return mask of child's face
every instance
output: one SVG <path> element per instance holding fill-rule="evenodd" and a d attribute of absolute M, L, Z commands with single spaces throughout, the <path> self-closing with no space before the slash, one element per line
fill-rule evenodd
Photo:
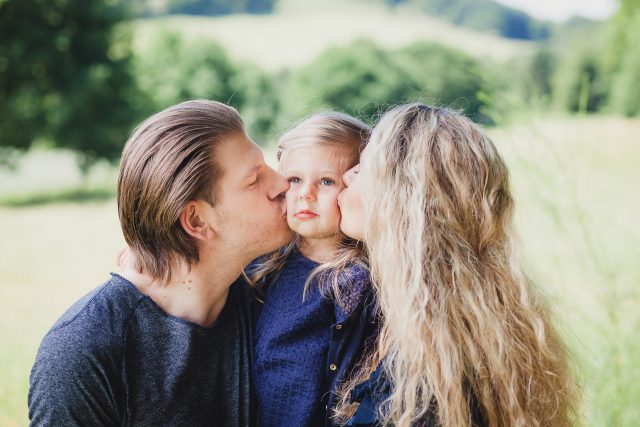
<path fill-rule="evenodd" d="M 337 203 L 337 196 L 343 187 L 342 176 L 349 166 L 350 159 L 353 155 L 348 149 L 340 147 L 309 146 L 291 150 L 286 153 L 281 160 L 281 172 L 290 183 L 290 187 L 286 194 L 287 214 L 287 221 L 290 228 L 304 239 L 316 239 L 334 237 L 339 233 L 340 213 Z"/>

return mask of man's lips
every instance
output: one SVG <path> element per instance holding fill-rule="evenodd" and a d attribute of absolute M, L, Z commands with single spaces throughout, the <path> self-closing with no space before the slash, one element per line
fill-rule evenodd
<path fill-rule="evenodd" d="M 306 210 L 301 210 L 296 213 L 295 217 L 299 219 L 310 219 L 315 217 L 318 216 L 316 213 L 310 210 L 304 209 Z"/>

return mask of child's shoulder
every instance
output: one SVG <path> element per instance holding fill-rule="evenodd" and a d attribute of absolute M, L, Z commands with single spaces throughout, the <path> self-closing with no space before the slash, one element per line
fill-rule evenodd
<path fill-rule="evenodd" d="M 361 306 L 365 301 L 366 297 L 370 292 L 371 287 L 370 272 L 365 266 L 358 264 L 351 264 L 340 272 L 338 278 L 338 293 L 336 300 L 337 303 L 335 307 L 336 313 L 336 319 L 340 321 L 349 317 L 357 311 L 357 307 Z"/>
<path fill-rule="evenodd" d="M 341 287 L 345 286 L 351 288 L 356 284 L 360 284 L 364 286 L 368 286 L 370 282 L 370 270 L 363 265 L 354 263 L 347 266 L 339 272 L 339 283 Z"/>

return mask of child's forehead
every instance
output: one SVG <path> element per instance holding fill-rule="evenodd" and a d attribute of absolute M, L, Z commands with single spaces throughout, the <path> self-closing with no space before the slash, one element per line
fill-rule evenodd
<path fill-rule="evenodd" d="M 324 142 L 326 143 L 301 143 L 296 146 L 288 147 L 282 153 L 281 159 L 288 157 L 335 157 L 339 158 L 344 157 L 352 157 L 357 153 L 355 149 L 344 144 L 335 143 L 335 144 Z"/>
<path fill-rule="evenodd" d="M 291 148 L 283 152 L 280 161 L 280 166 L 286 168 L 296 167 L 297 165 L 309 167 L 331 167 L 342 170 L 349 165 L 357 154 L 351 149 L 342 145 L 316 144 L 302 146 Z"/>

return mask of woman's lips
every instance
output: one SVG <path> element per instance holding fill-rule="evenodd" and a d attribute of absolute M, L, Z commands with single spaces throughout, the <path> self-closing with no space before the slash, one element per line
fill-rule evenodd
<path fill-rule="evenodd" d="M 301 210 L 295 214 L 295 217 L 299 219 L 310 219 L 315 217 L 318 216 L 317 214 L 310 210 Z"/>

